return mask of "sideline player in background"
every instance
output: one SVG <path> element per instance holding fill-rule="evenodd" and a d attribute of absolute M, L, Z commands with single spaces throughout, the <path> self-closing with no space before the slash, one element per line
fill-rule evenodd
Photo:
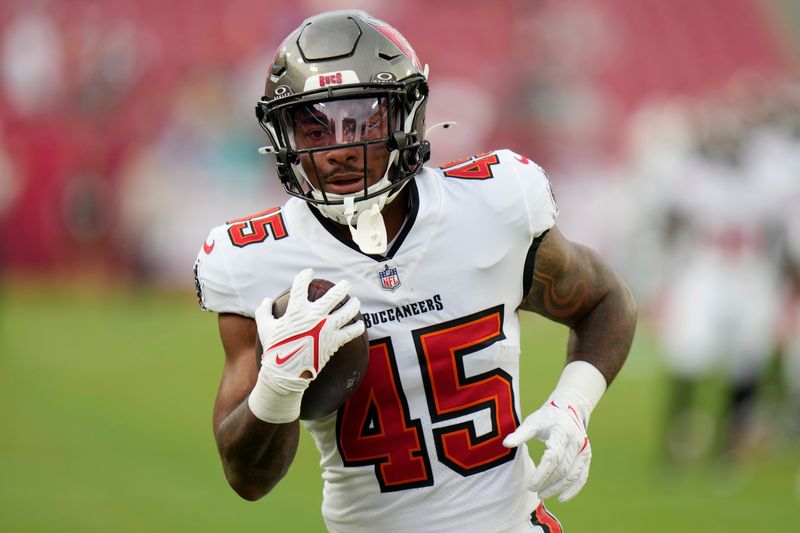
<path fill-rule="evenodd" d="M 766 418 L 761 407 L 764 377 L 779 347 L 777 327 L 785 294 L 786 245 L 783 201 L 791 179 L 765 171 L 765 166 L 776 166 L 778 150 L 759 148 L 766 153 L 758 158 L 758 129 L 744 120 L 745 106 L 719 100 L 694 104 L 686 124 L 686 143 L 662 167 L 662 180 L 643 174 L 656 202 L 642 202 L 639 229 L 651 225 L 651 242 L 661 242 L 650 262 L 660 262 L 662 275 L 650 270 L 650 279 L 661 287 L 653 295 L 659 313 L 654 314 L 658 339 L 669 376 L 669 384 L 662 454 L 671 473 L 675 465 L 690 466 L 709 455 L 722 467 L 743 464 L 764 441 Z M 704 403 L 701 392 L 711 376 L 721 377 L 723 400 L 719 417 Z M 649 170 L 657 167 L 657 161 L 650 161 Z M 733 485 L 725 478 L 726 489 Z"/>
<path fill-rule="evenodd" d="M 199 254 L 194 273 L 202 307 L 219 313 L 219 327 L 226 358 L 212 420 L 227 482 L 244 498 L 254 501 L 269 492 L 288 471 L 298 446 L 300 402 L 305 388 L 339 347 L 363 332 L 363 324 L 344 326 L 361 308 L 372 345 L 365 381 L 336 413 L 305 423 L 320 450 L 324 481 L 323 516 L 330 531 L 561 531 L 559 523 L 542 507 L 541 499 L 557 495 L 562 502 L 576 496 L 587 480 L 592 451 L 585 431 L 592 410 L 626 359 L 635 327 L 635 305 L 626 286 L 593 251 L 566 240 L 554 225 L 557 209 L 546 174 L 531 160 L 507 150 L 483 153 L 436 169 L 423 166 L 431 147 L 425 139 L 427 72 L 406 40 L 394 28 L 359 11 L 337 11 L 311 17 L 285 39 L 272 62 L 257 116 L 271 143 L 262 150 L 275 156 L 278 175 L 292 198 L 281 207 L 214 228 Z M 535 312 L 570 327 L 566 367 L 545 405 L 523 420 L 519 411 L 520 309 Z M 341 281 L 317 302 L 307 302 L 306 291 L 312 276 Z M 271 314 L 272 299 L 291 284 L 292 290 L 286 314 L 276 320 Z M 275 346 L 294 336 L 306 336 L 298 351 L 285 363 Z M 534 437 L 547 443 L 536 468 L 524 443 Z M 255 365 L 256 338 L 264 345 L 261 370 Z M 352 296 L 347 304 L 331 312 L 346 293 Z"/>

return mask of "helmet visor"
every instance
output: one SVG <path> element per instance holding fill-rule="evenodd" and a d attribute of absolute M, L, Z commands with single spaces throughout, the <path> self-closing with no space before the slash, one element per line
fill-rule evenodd
<path fill-rule="evenodd" d="M 391 127 L 390 112 L 387 97 L 376 97 L 324 101 L 289 108 L 286 112 L 288 125 L 288 140 L 291 148 L 296 151 L 311 150 L 345 144 L 384 141 L 388 139 Z"/>

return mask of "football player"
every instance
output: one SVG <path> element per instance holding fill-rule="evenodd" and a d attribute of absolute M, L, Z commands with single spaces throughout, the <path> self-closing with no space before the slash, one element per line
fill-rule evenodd
<path fill-rule="evenodd" d="M 759 414 L 759 385 L 778 349 L 777 327 L 784 293 L 785 247 L 781 203 L 786 194 L 778 181 L 781 177 L 765 172 L 765 161 L 774 166 L 774 151 L 754 162 L 753 132 L 742 127 L 739 108 L 714 102 L 702 108 L 702 121 L 694 134 L 694 146 L 673 161 L 671 178 L 658 191 L 660 217 L 654 208 L 641 215 L 655 221 L 662 219 L 665 247 L 660 253 L 671 258 L 670 267 L 664 270 L 657 332 L 666 369 L 670 376 L 663 453 L 671 472 L 675 466 L 690 466 L 710 453 L 721 467 L 746 459 L 763 430 Z M 721 416 L 711 416 L 698 396 L 704 381 L 718 373 L 722 379 L 725 398 Z"/>
<path fill-rule="evenodd" d="M 568 241 L 554 225 L 558 210 L 546 175 L 532 160 L 508 150 L 486 152 L 435 169 L 424 166 L 431 150 L 424 131 L 428 73 L 405 38 L 392 27 L 360 11 L 338 11 L 312 16 L 286 38 L 271 63 L 264 94 L 255 111 L 270 143 L 261 151 L 274 155 L 278 176 L 292 198 L 280 207 L 213 228 L 199 254 L 194 273 L 202 307 L 217 312 L 226 361 L 214 410 L 214 431 L 228 483 L 242 497 L 253 501 L 267 494 L 288 471 L 298 446 L 300 404 L 305 390 L 339 348 L 368 329 L 371 353 L 364 381 L 337 411 L 321 419 L 304 421 L 320 452 L 324 483 L 323 517 L 330 531 L 561 531 L 540 500 L 556 495 L 563 502 L 577 495 L 587 480 L 592 450 L 585 432 L 591 412 L 627 357 L 635 323 L 635 305 L 626 286 L 593 251 Z M 545 404 L 525 419 L 519 409 L 520 310 L 534 311 L 571 328 L 566 367 Z M 339 281 L 320 299 L 310 303 L 306 290 L 313 277 Z M 292 286 L 287 311 L 279 319 L 272 315 L 272 298 Z M 545 441 L 545 451 L 535 466 L 524 443 L 532 438 Z M 260 371 L 255 363 L 255 342 L 264 345 Z M 347 326 L 360 309 L 365 320 Z M 333 310 L 346 294 L 350 301 Z"/>

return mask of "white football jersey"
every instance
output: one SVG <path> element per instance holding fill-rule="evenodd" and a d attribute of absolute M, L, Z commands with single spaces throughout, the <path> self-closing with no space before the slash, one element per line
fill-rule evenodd
<path fill-rule="evenodd" d="M 539 499 L 525 488 L 533 467 L 525 446 L 513 450 L 502 446 L 502 439 L 520 423 L 519 386 L 520 329 L 517 309 L 523 296 L 523 286 L 532 276 L 532 243 L 553 225 L 558 211 L 546 175 L 538 165 L 508 150 L 478 155 L 437 169 L 425 168 L 408 184 L 414 207 L 403 229 L 385 256 L 368 256 L 326 230 L 326 222 L 304 201 L 292 198 L 284 206 L 214 228 L 200 252 L 195 270 L 201 306 L 215 312 L 231 312 L 251 317 L 265 295 L 273 298 L 289 287 L 298 271 L 311 266 L 315 277 L 352 283 L 350 294 L 359 298 L 371 345 L 368 370 L 361 386 L 338 411 L 320 420 L 304 422 L 320 450 L 324 482 L 323 516 L 330 531 L 375 531 L 500 531 L 527 523 Z"/>
<path fill-rule="evenodd" d="M 760 175 L 741 165 L 735 165 L 712 158 L 695 156 L 687 160 L 682 168 L 681 181 L 663 193 L 666 208 L 678 213 L 683 226 L 678 233 L 678 245 L 670 250 L 675 264 L 661 303 L 660 330 L 663 346 L 662 353 L 671 372 L 690 377 L 707 373 L 718 367 L 723 369 L 730 379 L 738 380 L 759 371 L 773 354 L 777 344 L 776 325 L 782 302 L 782 264 L 775 237 L 780 234 L 780 205 L 777 201 L 783 191 L 777 192 Z"/>

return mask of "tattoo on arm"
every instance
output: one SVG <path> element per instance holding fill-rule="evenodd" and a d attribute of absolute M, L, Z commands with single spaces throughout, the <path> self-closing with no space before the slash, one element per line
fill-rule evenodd
<path fill-rule="evenodd" d="M 552 228 L 542 241 L 536 256 L 531 287 L 521 304 L 520 308 L 538 313 L 547 318 L 570 327 L 570 336 L 567 353 L 567 360 L 585 360 L 596 366 L 610 383 L 619 371 L 629 351 L 636 320 L 635 304 L 630 292 L 621 280 L 596 253 L 588 248 L 568 241 L 556 228 Z"/>
<path fill-rule="evenodd" d="M 570 326 L 576 324 L 591 308 L 593 301 L 598 298 L 598 293 L 602 288 L 596 286 L 595 273 L 584 257 L 586 251 L 584 247 L 567 242 L 556 228 L 552 228 L 544 239 L 537 252 L 531 288 L 522 303 L 521 308 L 536 312 L 552 320 Z"/>

